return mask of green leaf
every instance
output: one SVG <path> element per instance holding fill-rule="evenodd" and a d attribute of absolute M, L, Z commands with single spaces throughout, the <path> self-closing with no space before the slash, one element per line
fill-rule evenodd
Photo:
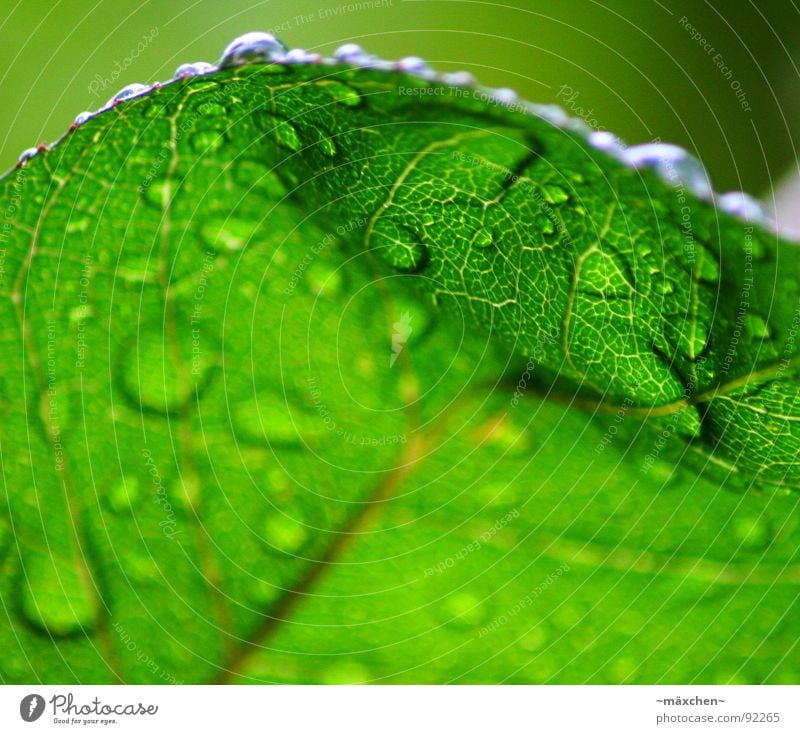
<path fill-rule="evenodd" d="M 249 63 L 175 80 L 81 121 L 58 145 L 32 155 L 2 180 L 0 426 L 4 508 L 0 522 L 2 679 L 6 682 L 447 682 L 787 682 L 797 679 L 798 543 L 798 455 L 796 246 L 722 210 L 746 206 L 711 206 L 689 158 L 613 147 L 547 108 L 519 106 L 511 96 L 350 56 L 353 63 Z"/>

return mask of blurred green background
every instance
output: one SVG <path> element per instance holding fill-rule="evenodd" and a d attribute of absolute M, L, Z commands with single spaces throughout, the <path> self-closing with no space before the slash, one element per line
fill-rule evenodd
<path fill-rule="evenodd" d="M 24 148 L 60 137 L 78 111 L 99 107 L 124 84 L 168 79 L 180 62 L 215 59 L 229 40 L 246 30 L 275 30 L 287 44 L 329 53 L 351 39 L 387 58 L 422 55 L 440 69 L 468 69 L 486 84 L 513 87 L 529 100 L 560 102 L 631 143 L 658 138 L 681 144 L 698 154 L 708 166 L 717 190 L 740 188 L 762 195 L 794 164 L 800 111 L 798 53 L 800 42 L 800 13 L 794 3 L 778 0 L 772 2 L 676 0 L 614 0 L 558 2 L 551 0 L 505 0 L 501 3 L 472 0 L 351 0 L 321 3 L 317 0 L 70 0 L 6 2 L 0 16 L 0 170 L 10 167 Z"/>

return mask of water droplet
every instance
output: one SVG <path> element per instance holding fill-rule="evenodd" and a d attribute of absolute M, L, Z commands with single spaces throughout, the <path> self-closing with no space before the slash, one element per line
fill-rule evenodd
<path fill-rule="evenodd" d="M 255 579 L 248 584 L 246 590 L 248 600 L 252 603 L 261 606 L 265 606 L 273 602 L 279 595 L 280 589 L 270 582 L 265 579 Z"/>
<path fill-rule="evenodd" d="M 353 88 L 349 85 L 337 82 L 331 82 L 325 86 L 326 91 L 331 95 L 336 102 L 351 107 L 355 107 L 360 105 L 362 101 L 360 94 Z"/>
<path fill-rule="evenodd" d="M 520 100 L 518 93 L 514 90 L 509 88 L 497 88 L 491 94 L 492 98 L 497 102 L 503 105 L 510 106 L 514 106 L 518 104 Z"/>
<path fill-rule="evenodd" d="M 366 53 L 363 48 L 356 44 L 352 43 L 348 43 L 337 48 L 332 57 L 339 61 L 359 65 L 370 62 L 374 57 Z"/>
<path fill-rule="evenodd" d="M 38 147 L 32 147 L 23 151 L 18 158 L 17 166 L 22 166 L 26 165 L 28 161 L 34 157 L 40 152 Z"/>
<path fill-rule="evenodd" d="M 560 205 L 566 203 L 570 197 L 568 192 L 560 186 L 552 184 L 549 184 L 542 187 L 543 196 L 546 202 L 553 205 Z"/>
<path fill-rule="evenodd" d="M 319 63 L 322 59 L 321 55 L 316 53 L 312 53 L 300 48 L 296 48 L 287 52 L 283 60 L 285 63 L 308 64 Z"/>
<path fill-rule="evenodd" d="M 663 274 L 657 273 L 662 277 L 655 277 L 652 281 L 652 290 L 659 295 L 667 295 L 674 292 L 674 285 L 672 281 L 663 277 Z"/>
<path fill-rule="evenodd" d="M 307 411 L 305 406 L 291 404 L 287 396 L 271 391 L 266 391 L 256 397 L 242 401 L 233 408 L 232 415 L 232 422 L 238 437 L 243 441 L 254 443 L 285 446 L 302 446 L 307 439 L 320 435 L 325 428 L 324 418 Z"/>
<path fill-rule="evenodd" d="M 590 133 L 587 139 L 590 145 L 595 148 L 602 151 L 615 156 L 620 156 L 624 153 L 625 147 L 617 137 L 608 131 L 595 131 Z"/>
<path fill-rule="evenodd" d="M 335 294 L 341 290 L 342 280 L 342 270 L 325 260 L 317 259 L 310 263 L 305 272 L 305 280 L 314 294 L 319 295 L 331 295 Z"/>
<path fill-rule="evenodd" d="M 454 72 L 445 74 L 442 77 L 442 82 L 447 85 L 461 87 L 471 86 L 475 85 L 476 81 L 475 77 L 469 72 L 462 71 L 458 72 Z"/>
<path fill-rule="evenodd" d="M 117 513 L 121 514 L 131 510 L 141 494 L 138 480 L 133 476 L 123 477 L 113 485 L 106 496 L 107 501 L 112 510 Z"/>
<path fill-rule="evenodd" d="M 157 179 L 150 182 L 147 186 L 140 188 L 140 193 L 145 202 L 158 210 L 161 210 L 170 203 L 167 198 L 172 192 L 171 186 L 169 182 L 163 179 Z"/>
<path fill-rule="evenodd" d="M 570 131 L 578 134 L 587 139 L 595 130 L 586 122 L 580 118 L 570 118 L 570 120 L 566 127 Z"/>
<path fill-rule="evenodd" d="M 423 75 L 430 75 L 432 71 L 428 64 L 422 58 L 414 56 L 401 59 L 395 63 L 395 68 L 399 71 L 412 74 Z"/>
<path fill-rule="evenodd" d="M 317 143 L 317 147 L 325 156 L 329 157 L 333 157 L 337 154 L 337 149 L 332 139 L 325 137 L 321 137 Z"/>
<path fill-rule="evenodd" d="M 754 550 L 762 550 L 768 547 L 772 543 L 773 534 L 767 520 L 759 517 L 752 517 L 744 516 L 735 518 L 732 523 L 732 531 L 735 537 L 743 548 Z"/>
<path fill-rule="evenodd" d="M 560 128 L 565 128 L 569 126 L 571 118 L 559 105 L 529 104 L 528 109 L 531 113 Z"/>
<path fill-rule="evenodd" d="M 445 599 L 441 609 L 443 621 L 459 627 L 472 628 L 486 620 L 486 608 L 478 598 L 467 592 L 459 592 Z"/>
<path fill-rule="evenodd" d="M 211 73 L 218 70 L 215 65 L 205 62 L 195 62 L 181 65 L 175 70 L 174 78 L 179 79 L 195 77 Z"/>
<path fill-rule="evenodd" d="M 389 217 L 384 216 L 375 221 L 373 228 L 370 244 L 383 259 L 392 267 L 402 272 L 409 273 L 419 272 L 429 262 L 430 254 L 426 245 L 419 241 L 419 238 L 406 228 L 398 224 Z"/>
<path fill-rule="evenodd" d="M 122 363 L 117 370 L 121 390 L 130 402 L 138 409 L 160 414 L 172 414 L 184 410 L 205 386 L 216 361 L 218 347 L 211 334 L 182 322 L 176 327 L 178 345 L 170 345 L 165 337 L 162 319 L 154 319 L 146 323 L 142 323 L 139 330 L 119 354 Z"/>
<path fill-rule="evenodd" d="M 669 144 L 657 143 L 649 143 L 628 148 L 624 151 L 623 160 L 630 166 L 636 169 L 643 167 L 653 168 L 664 182 L 676 187 L 685 186 L 693 193 L 700 198 L 712 198 L 713 192 L 708 175 L 700 161 L 678 146 Z"/>
<path fill-rule="evenodd" d="M 296 554 L 308 538 L 308 531 L 306 526 L 303 522 L 277 511 L 267 516 L 262 528 L 262 533 L 264 541 L 276 550 L 289 554 Z"/>
<path fill-rule="evenodd" d="M 762 317 L 754 313 L 748 313 L 745 318 L 746 331 L 752 336 L 758 339 L 769 339 L 771 336 L 771 331 L 768 325 Z"/>
<path fill-rule="evenodd" d="M 303 148 L 303 143 L 297 129 L 291 124 L 285 121 L 276 119 L 272 131 L 279 145 L 280 145 L 296 153 Z"/>
<path fill-rule="evenodd" d="M 551 235 L 556 233 L 556 225 L 552 218 L 545 213 L 538 213 L 534 216 L 535 230 L 542 233 L 544 235 Z"/>
<path fill-rule="evenodd" d="M 128 100 L 143 95 L 151 90 L 151 86 L 135 83 L 126 86 L 118 92 L 106 103 L 106 107 L 110 107 L 122 101 Z"/>
<path fill-rule="evenodd" d="M 716 202 L 719 209 L 740 218 L 747 222 L 769 227 L 774 226 L 774 219 L 771 214 L 763 204 L 748 194 L 734 191 L 723 194 L 717 197 Z"/>
<path fill-rule="evenodd" d="M 286 54 L 287 50 L 286 46 L 272 34 L 261 32 L 251 32 L 238 37 L 226 47 L 219 63 L 220 68 L 228 68 L 253 63 L 268 63 L 281 58 Z"/>
<path fill-rule="evenodd" d="M 76 116 L 73 122 L 74 126 L 78 127 L 84 124 L 91 119 L 94 115 L 94 113 L 89 111 L 84 111 Z"/>
<path fill-rule="evenodd" d="M 213 218 L 201 227 L 201 234 L 206 243 L 213 249 L 217 251 L 227 251 L 231 252 L 240 250 L 247 246 L 253 235 L 256 225 L 232 215 L 224 218 Z"/>
<path fill-rule="evenodd" d="M 477 231 L 473 241 L 474 246 L 479 249 L 485 249 L 490 247 L 495 242 L 492 233 L 486 229 L 481 229 Z"/>
<path fill-rule="evenodd" d="M 22 589 L 22 612 L 29 622 L 55 636 L 64 636 L 81 631 L 87 631 L 94 626 L 98 611 L 98 602 L 89 580 L 76 561 L 56 556 L 35 553 L 24 561 L 24 574 L 21 581 Z"/>

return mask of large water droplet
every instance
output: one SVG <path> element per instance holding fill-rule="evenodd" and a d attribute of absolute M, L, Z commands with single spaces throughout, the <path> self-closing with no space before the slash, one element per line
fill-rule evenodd
<path fill-rule="evenodd" d="M 335 59 L 342 62 L 360 65 L 370 61 L 374 58 L 357 44 L 352 43 L 348 43 L 337 48 L 333 55 Z"/>
<path fill-rule="evenodd" d="M 430 254 L 426 245 L 422 243 L 416 235 L 389 217 L 384 216 L 375 221 L 373 228 L 370 244 L 382 258 L 394 268 L 402 272 L 409 273 L 417 272 L 426 266 L 430 258 Z"/>
<path fill-rule="evenodd" d="M 226 47 L 219 63 L 220 68 L 227 68 L 252 63 L 268 63 L 281 58 L 287 53 L 287 47 L 272 34 L 261 32 L 251 32 L 238 37 Z"/>
<path fill-rule="evenodd" d="M 395 63 L 395 68 L 399 71 L 407 73 L 425 76 L 430 76 L 432 70 L 425 60 L 419 57 L 413 56 L 401 59 Z"/>
<path fill-rule="evenodd" d="M 675 187 L 684 186 L 697 196 L 701 198 L 711 198 L 713 194 L 709 177 L 700 161 L 678 146 L 669 144 L 657 143 L 652 143 L 630 147 L 623 152 L 623 160 L 630 166 L 634 168 L 648 167 L 656 171 L 661 179 Z"/>
<path fill-rule="evenodd" d="M 173 346 L 165 339 L 164 326 L 160 320 L 141 324 L 138 334 L 134 335 L 124 352 L 119 353 L 123 361 L 117 371 L 121 389 L 130 402 L 139 409 L 162 414 L 171 414 L 184 410 L 195 397 L 198 391 L 205 387 L 216 360 L 218 346 L 210 333 L 206 330 L 183 323 L 176 327 L 178 346 Z"/>
<path fill-rule="evenodd" d="M 493 100 L 505 106 L 514 106 L 520 103 L 520 99 L 518 93 L 514 90 L 510 88 L 497 88 L 490 93 Z"/>
<path fill-rule="evenodd" d="M 494 242 L 494 237 L 490 231 L 482 228 L 477 231 L 472 242 L 473 246 L 479 249 L 486 249 L 492 246 Z"/>
<path fill-rule="evenodd" d="M 291 554 L 297 553 L 308 538 L 308 529 L 304 523 L 288 515 L 276 511 L 268 515 L 262 527 L 262 535 L 265 542 L 274 549 L 284 553 Z"/>
<path fill-rule="evenodd" d="M 205 62 L 195 62 L 181 65 L 175 70 L 174 78 L 179 79 L 200 76 L 211 73 L 218 69 L 215 65 Z"/>
<path fill-rule="evenodd" d="M 151 90 L 151 86 L 135 83 L 126 86 L 118 92 L 107 102 L 106 106 L 109 107 L 114 105 L 122 101 L 129 100 L 147 93 Z"/>
<path fill-rule="evenodd" d="M 83 125 L 93 117 L 95 113 L 88 111 L 80 113 L 74 118 L 73 125 L 76 127 Z"/>
<path fill-rule="evenodd" d="M 98 601 L 90 582 L 75 561 L 49 555 L 35 553 L 24 561 L 24 575 L 21 580 L 22 592 L 22 612 L 30 623 L 56 636 L 65 636 L 82 630 L 87 631 L 94 626 L 98 611 Z"/>
<path fill-rule="evenodd" d="M 763 226 L 772 227 L 775 223 L 773 217 L 763 204 L 750 195 L 742 192 L 735 191 L 723 194 L 717 197 L 716 202 L 719 209 L 735 216 L 749 223 L 755 223 Z"/>
<path fill-rule="evenodd" d="M 18 166 L 22 166 L 26 165 L 28 161 L 34 157 L 40 152 L 38 147 L 32 147 L 25 150 L 19 155 L 17 163 Z"/>

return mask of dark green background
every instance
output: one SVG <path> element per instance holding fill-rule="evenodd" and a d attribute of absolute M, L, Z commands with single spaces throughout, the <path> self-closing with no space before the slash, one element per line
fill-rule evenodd
<path fill-rule="evenodd" d="M 770 182 L 778 180 L 796 158 L 796 133 L 800 108 L 798 57 L 800 18 L 794 4 L 783 0 L 768 2 L 677 0 L 633 0 L 557 2 L 550 0 L 509 0 L 499 3 L 464 0 L 387 0 L 323 3 L 316 0 L 198 0 L 74 0 L 54 2 L 23 0 L 6 4 L 0 19 L 0 90 L 0 169 L 11 166 L 22 149 L 61 136 L 76 113 L 102 105 L 122 84 L 167 79 L 181 62 L 204 59 L 214 61 L 228 40 L 247 30 L 278 29 L 286 44 L 330 53 L 341 43 L 352 40 L 387 58 L 422 55 L 440 69 L 469 69 L 487 84 L 510 86 L 532 101 L 555 101 L 563 84 L 579 93 L 573 104 L 591 111 L 590 117 L 632 143 L 657 138 L 682 144 L 698 153 L 710 168 L 717 190 L 742 188 L 765 196 Z M 712 59 L 678 22 L 684 15 L 718 51 L 745 93 L 751 111 L 746 113 Z M 121 81 L 94 95 L 89 88 L 96 74 L 106 77 L 154 27 L 159 35 L 121 76 Z M 343 11 L 322 20 L 319 13 L 337 8 Z"/>

